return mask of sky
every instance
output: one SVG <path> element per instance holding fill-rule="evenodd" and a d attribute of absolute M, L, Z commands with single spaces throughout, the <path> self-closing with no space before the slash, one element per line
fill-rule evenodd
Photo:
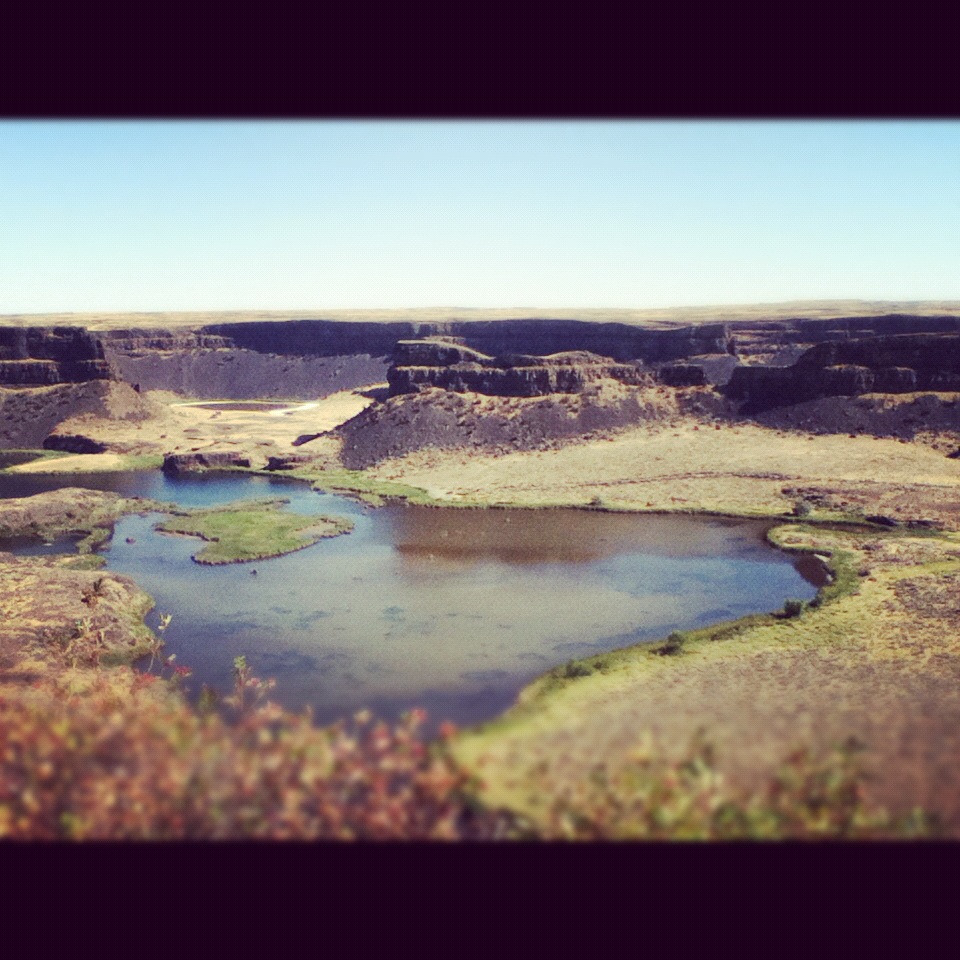
<path fill-rule="evenodd" d="M 0 314 L 85 311 L 280 310 L 429 307 L 656 307 L 765 303 L 810 299 L 960 299 L 960 122 L 737 122 L 317 121 L 283 122 L 0 121 Z"/>

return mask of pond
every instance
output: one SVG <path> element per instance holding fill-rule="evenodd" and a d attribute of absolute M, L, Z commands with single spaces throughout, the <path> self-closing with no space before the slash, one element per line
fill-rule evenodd
<path fill-rule="evenodd" d="M 292 710 L 310 705 L 318 722 L 331 721 L 366 706 L 388 719 L 414 706 L 426 707 L 433 725 L 447 718 L 463 726 L 491 718 L 509 706 L 525 682 L 566 661 L 741 615 L 780 608 L 786 598 L 812 599 L 817 589 L 788 556 L 765 543 L 766 522 L 695 517 L 618 514 L 572 509 L 447 509 L 394 505 L 374 509 L 340 496 L 316 493 L 297 481 L 232 474 L 171 477 L 155 472 L 55 477 L 0 475 L 0 496 L 22 496 L 65 485 L 86 486 L 198 507 L 268 496 L 290 497 L 289 511 L 348 516 L 356 523 L 353 532 L 274 559 L 214 568 L 190 561 L 201 541 L 154 532 L 159 516 L 121 518 L 106 553 L 107 569 L 132 576 L 157 602 L 147 622 L 156 627 L 161 613 L 171 614 L 165 650 L 194 671 L 187 688 L 195 695 L 204 683 L 224 692 L 231 687 L 233 658 L 242 653 L 256 676 L 278 679 L 271 698 Z"/>

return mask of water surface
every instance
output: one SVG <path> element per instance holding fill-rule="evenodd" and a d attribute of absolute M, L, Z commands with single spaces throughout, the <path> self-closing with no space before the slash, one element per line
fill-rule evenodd
<path fill-rule="evenodd" d="M 372 509 L 342 497 L 317 493 L 289 479 L 209 474 L 175 478 L 152 472 L 61 477 L 0 477 L 0 496 L 20 496 L 65 485 L 81 485 L 200 508 L 253 497 L 285 496 L 296 513 L 349 515 L 355 531 L 280 558 L 212 568 L 190 562 L 201 541 L 154 532 L 159 515 L 121 518 L 106 554 L 108 569 L 131 576 L 157 600 L 148 622 L 155 627 L 162 612 L 173 616 L 165 635 L 167 651 L 194 671 L 189 688 L 196 693 L 202 683 L 229 690 L 233 657 L 243 653 L 257 676 L 278 678 L 273 699 L 294 710 L 309 705 L 322 723 L 367 706 L 390 718 L 415 705 L 426 707 L 435 722 L 448 718 L 462 725 L 490 718 L 506 708 L 526 681 L 568 660 L 749 613 L 779 608 L 786 597 L 811 598 L 816 588 L 796 570 L 790 557 L 764 542 L 766 523 L 709 518 L 616 514 L 577 510 L 475 510 L 396 506 Z"/>

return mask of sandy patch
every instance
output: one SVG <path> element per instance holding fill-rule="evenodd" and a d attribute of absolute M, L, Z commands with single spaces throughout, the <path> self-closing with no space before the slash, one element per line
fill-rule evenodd
<path fill-rule="evenodd" d="M 343 391 L 316 401 L 290 405 L 281 409 L 219 410 L 201 406 L 212 401 L 183 402 L 176 395 L 160 392 L 147 394 L 155 412 L 150 418 L 135 422 L 124 419 L 108 419 L 86 415 L 63 421 L 57 432 L 79 434 L 109 445 L 111 453 L 68 458 L 79 467 L 89 462 L 87 469 L 108 469 L 117 463 L 118 454 L 161 454 L 217 450 L 233 451 L 249 456 L 256 466 L 263 464 L 268 456 L 294 452 L 293 442 L 298 438 L 325 433 L 357 414 L 373 401 L 354 391 Z M 65 459 L 56 461 L 56 470 L 74 468 Z M 319 451 L 323 444 L 305 447 L 305 452 Z"/>

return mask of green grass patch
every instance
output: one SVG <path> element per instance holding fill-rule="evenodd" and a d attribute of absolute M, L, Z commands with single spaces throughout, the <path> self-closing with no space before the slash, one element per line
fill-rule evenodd
<path fill-rule="evenodd" d="M 309 546 L 322 539 L 346 533 L 353 529 L 353 522 L 342 517 L 310 516 L 282 512 L 279 508 L 286 500 L 245 502 L 243 508 L 229 506 L 177 516 L 158 524 L 156 529 L 165 532 L 199 537 L 209 544 L 192 558 L 198 563 L 214 565 L 245 562 L 281 556 Z"/>
<path fill-rule="evenodd" d="M 85 553 L 87 554 L 71 554 L 58 559 L 57 565 L 68 569 L 77 570 L 93 570 L 103 568 L 107 562 L 107 558 L 100 554 Z"/>
<path fill-rule="evenodd" d="M 318 470 L 305 467 L 287 472 L 287 476 L 308 481 L 314 490 L 325 492 L 351 494 L 373 505 L 378 506 L 389 500 L 404 500 L 410 503 L 426 505 L 450 505 L 446 501 L 438 500 L 421 488 L 394 482 L 375 479 L 364 472 L 344 469 Z"/>
<path fill-rule="evenodd" d="M 53 451 L 38 449 L 9 449 L 0 451 L 0 471 L 8 468 L 34 462 L 40 460 L 53 460 L 69 456 L 69 454 L 59 451 Z"/>

